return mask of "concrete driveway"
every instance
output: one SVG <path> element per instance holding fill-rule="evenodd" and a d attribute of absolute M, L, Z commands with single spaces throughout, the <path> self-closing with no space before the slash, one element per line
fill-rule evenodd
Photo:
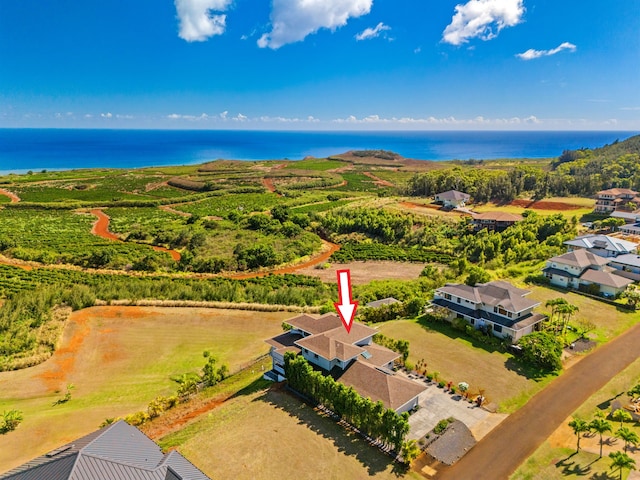
<path fill-rule="evenodd" d="M 420 409 L 409 417 L 410 430 L 408 438 L 413 439 L 419 439 L 433 429 L 440 420 L 452 417 L 464 423 L 471 431 L 476 439 L 479 440 L 506 418 L 506 414 L 491 413 L 463 399 L 458 395 L 452 395 L 433 384 L 428 386 L 426 391 L 421 394 L 419 403 Z M 423 381 L 413 380 L 423 385 Z"/>

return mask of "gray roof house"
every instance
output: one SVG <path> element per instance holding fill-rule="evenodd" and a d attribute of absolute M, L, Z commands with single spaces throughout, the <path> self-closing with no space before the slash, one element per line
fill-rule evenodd
<path fill-rule="evenodd" d="M 470 200 L 470 195 L 456 190 L 450 190 L 445 192 L 439 193 L 434 196 L 434 200 L 443 204 L 444 207 L 450 207 L 455 208 L 460 207 L 464 207 L 466 203 Z"/>
<path fill-rule="evenodd" d="M 476 328 L 490 328 L 494 336 L 517 342 L 522 336 L 532 332 L 537 329 L 537 325 L 545 319 L 544 315 L 532 312 L 534 308 L 540 305 L 540 302 L 526 298 L 530 291 L 518 288 L 505 281 L 495 281 L 471 286 L 460 284 L 448 284 L 436 290 L 432 304 L 445 308 L 450 311 L 449 320 L 456 318 L 463 319 Z"/>
<path fill-rule="evenodd" d="M 389 305 L 394 304 L 401 303 L 400 301 L 392 297 L 387 297 L 389 298 L 386 298 L 370 302 L 365 305 L 367 307 L 374 308 L 378 308 L 384 305 Z"/>
<path fill-rule="evenodd" d="M 580 249 L 585 249 L 590 252 L 605 257 L 616 257 L 620 255 L 636 252 L 638 247 L 636 243 L 605 235 L 591 234 L 577 237 L 563 243 L 567 246 L 569 251 Z"/>
<path fill-rule="evenodd" d="M 36 458 L 0 476 L 0 480 L 179 480 L 211 480 L 175 450 L 164 455 L 158 446 L 136 428 L 121 420 Z"/>
<path fill-rule="evenodd" d="M 367 397 L 375 402 L 379 400 L 388 408 L 392 408 L 399 413 L 410 410 L 418 404 L 419 395 L 427 388 L 420 384 L 406 379 L 393 372 L 393 364 L 401 355 L 389 349 L 373 343 L 372 338 L 378 331 L 363 324 L 354 322 L 349 333 L 345 330 L 339 317 L 330 313 L 318 317 L 304 314 L 285 321 L 292 329 L 266 341 L 271 346 L 272 370 L 265 374 L 266 379 L 281 381 L 285 379 L 284 356 L 288 352 L 302 355 L 314 368 L 334 377 L 336 381 L 352 387 L 363 397 Z"/>
<path fill-rule="evenodd" d="M 597 285 L 599 293 L 606 296 L 615 296 L 622 292 L 633 280 L 626 278 L 618 271 L 608 267 L 611 261 L 619 258 L 604 257 L 591 252 L 585 249 L 578 249 L 552 258 L 546 262 L 546 266 L 543 270 L 543 274 L 548 278 L 551 284 L 564 288 L 580 289 L 593 284 Z"/>

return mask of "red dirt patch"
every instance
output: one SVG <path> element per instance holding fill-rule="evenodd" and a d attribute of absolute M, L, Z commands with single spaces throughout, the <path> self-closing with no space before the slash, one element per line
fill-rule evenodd
<path fill-rule="evenodd" d="M 93 225 L 91 233 L 106 239 L 111 240 L 119 241 L 121 239 L 109 231 L 109 227 L 110 219 L 102 210 L 94 209 L 89 212 L 93 215 L 97 217 L 97 221 Z"/>
<path fill-rule="evenodd" d="M 0 189 L 0 195 L 6 196 L 10 199 L 11 203 L 17 203 L 21 201 L 21 199 L 15 194 L 5 189 Z"/>
<path fill-rule="evenodd" d="M 382 179 L 376 176 L 370 172 L 363 172 L 364 175 L 372 179 L 377 186 L 382 187 L 393 187 L 396 186 L 392 183 L 388 181 Z"/>
<path fill-rule="evenodd" d="M 53 391 L 60 390 L 69 374 L 74 370 L 76 354 L 90 332 L 90 328 L 87 324 L 87 314 L 83 311 L 77 311 L 69 320 L 70 324 L 67 328 L 73 329 L 73 334 L 66 344 L 55 352 L 48 364 L 48 369 L 36 376 L 43 380 L 49 391 Z"/>
<path fill-rule="evenodd" d="M 264 178 L 263 177 L 262 182 L 266 189 L 272 193 L 275 193 L 279 196 L 281 196 L 281 195 L 276 193 L 276 186 L 275 188 L 275 186 L 272 178 Z"/>
<path fill-rule="evenodd" d="M 161 438 L 185 425 L 191 421 L 212 410 L 222 405 L 230 397 L 222 398 L 210 399 L 199 404 L 191 402 L 184 404 L 186 408 L 170 411 L 163 416 L 161 420 L 143 429 L 144 433 L 152 439 L 156 439 Z"/>
<path fill-rule="evenodd" d="M 99 219 L 94 223 L 91 233 L 106 239 L 116 241 L 121 241 L 118 236 L 109 231 L 110 218 L 101 209 L 94 209 L 89 212 Z M 174 261 L 180 261 L 181 255 L 179 252 L 159 246 L 152 246 L 152 249 L 156 251 L 168 252 Z"/>
<path fill-rule="evenodd" d="M 585 207 L 580 206 L 563 202 L 542 201 L 535 201 L 520 199 L 514 200 L 508 205 L 514 206 L 542 210 L 577 210 Z"/>

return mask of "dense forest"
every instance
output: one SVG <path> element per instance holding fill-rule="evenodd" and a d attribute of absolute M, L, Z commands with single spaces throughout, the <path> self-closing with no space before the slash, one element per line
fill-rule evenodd
<path fill-rule="evenodd" d="M 600 190 L 615 187 L 629 188 L 640 190 L 640 136 L 635 136 L 626 140 L 596 149 L 566 150 L 547 168 L 524 166 L 518 166 L 502 170 L 490 170 L 481 165 L 470 168 L 457 165 L 451 168 L 416 174 L 408 180 L 404 194 L 415 196 L 432 196 L 440 192 L 453 189 L 469 193 L 478 204 L 492 200 L 507 202 L 523 194 L 539 199 L 549 196 L 563 196 L 576 195 L 590 197 Z"/>

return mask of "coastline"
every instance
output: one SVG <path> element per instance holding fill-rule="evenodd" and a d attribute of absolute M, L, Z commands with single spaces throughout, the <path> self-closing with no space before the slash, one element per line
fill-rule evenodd
<path fill-rule="evenodd" d="M 249 161 L 287 160 L 296 161 L 309 156 L 323 158 L 344 153 L 350 150 L 390 150 L 408 159 L 431 161 L 529 159 L 544 159 L 557 157 L 565 150 L 584 148 L 597 148 L 629 137 L 637 133 L 632 131 L 309 131 L 207 130 L 110 130 L 80 129 L 11 129 L 1 128 L 0 133 L 0 175 L 34 172 L 105 168 L 146 168 L 195 165 L 219 159 Z"/>

